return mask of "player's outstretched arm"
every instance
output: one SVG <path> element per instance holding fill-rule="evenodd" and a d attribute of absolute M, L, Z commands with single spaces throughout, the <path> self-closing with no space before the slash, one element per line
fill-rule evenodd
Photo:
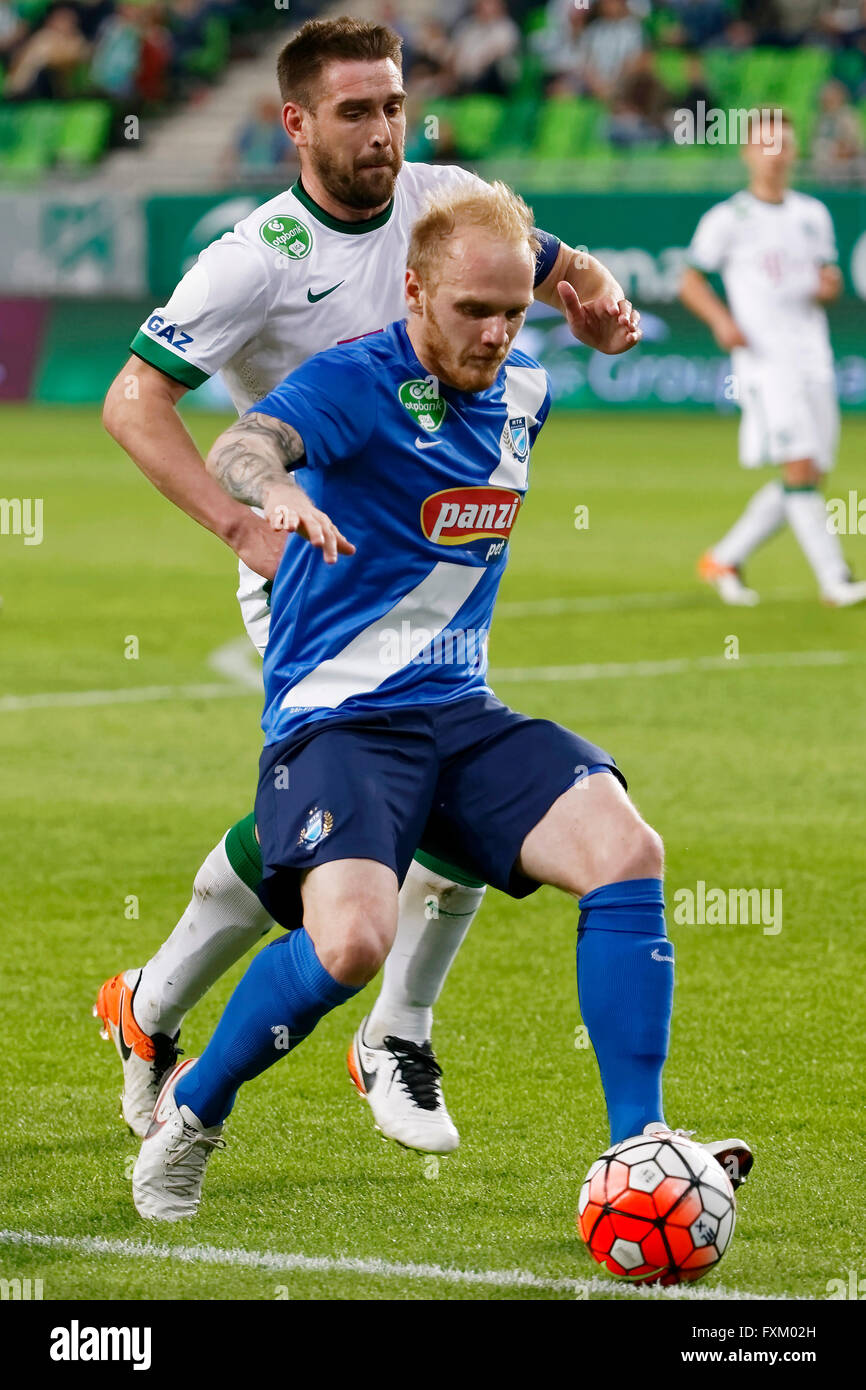
<path fill-rule="evenodd" d="M 264 510 L 267 523 L 276 532 L 297 532 L 322 551 L 326 563 L 335 564 L 339 554 L 352 555 L 356 550 L 324 512 L 316 508 L 305 492 L 286 473 L 305 456 L 305 448 L 301 435 L 288 423 L 270 415 L 252 411 L 221 434 L 208 454 L 206 468 L 211 477 L 235 500 Z"/>
<path fill-rule="evenodd" d="M 257 573 L 268 579 L 274 578 L 285 541 L 265 521 L 222 490 L 206 472 L 204 462 L 175 408 L 187 388 L 136 356 L 132 356 L 110 387 L 103 408 L 103 422 L 107 430 L 160 492 L 200 524 L 220 538 Z"/>
<path fill-rule="evenodd" d="M 694 267 L 687 267 L 680 284 L 679 297 L 686 308 L 708 325 L 720 347 L 727 353 L 734 348 L 748 346 L 747 340 L 722 300 L 716 293 L 703 274 Z"/>
<path fill-rule="evenodd" d="M 640 315 L 625 297 L 622 287 L 602 263 L 585 251 L 577 251 L 563 243 L 551 271 L 535 291 L 536 298 L 558 309 L 564 316 L 574 336 L 587 345 L 610 355 L 621 354 L 641 340 Z"/>

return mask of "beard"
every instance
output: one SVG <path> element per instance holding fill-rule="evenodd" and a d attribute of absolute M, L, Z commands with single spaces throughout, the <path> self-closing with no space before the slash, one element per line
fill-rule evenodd
<path fill-rule="evenodd" d="M 425 309 L 425 344 L 426 354 L 435 365 L 435 376 L 462 391 L 469 392 L 478 392 L 492 387 L 500 368 L 510 349 L 510 342 L 493 354 L 471 354 L 468 350 L 460 351 L 455 349 L 446 335 L 428 302 Z"/>
<path fill-rule="evenodd" d="M 330 196 L 347 207 L 360 211 L 381 207 L 389 202 L 393 196 L 396 179 L 403 162 L 402 153 L 395 150 L 389 155 L 382 155 L 377 162 L 369 155 L 366 163 L 356 162 L 349 170 L 339 164 L 325 145 L 315 138 L 309 149 L 315 172 Z"/>

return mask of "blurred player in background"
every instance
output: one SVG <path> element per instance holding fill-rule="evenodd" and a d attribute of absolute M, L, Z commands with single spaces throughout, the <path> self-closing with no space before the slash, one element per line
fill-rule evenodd
<path fill-rule="evenodd" d="M 788 523 L 817 578 L 821 599 L 831 606 L 848 606 L 866 600 L 866 583 L 853 581 L 837 536 L 829 531 L 821 481 L 833 466 L 839 433 L 839 415 L 833 355 L 824 305 L 838 298 L 842 288 L 832 221 L 827 208 L 815 198 L 788 189 L 791 169 L 798 147 L 789 119 L 779 112 L 772 124 L 754 122 L 743 154 L 749 175 L 748 188 L 710 209 L 697 225 L 680 291 L 681 302 L 710 327 L 720 347 L 731 354 L 741 413 L 739 445 L 741 463 L 749 469 L 773 464 L 780 472 L 756 493 L 732 529 L 699 560 L 699 573 L 728 604 L 754 605 L 760 596 L 743 582 L 742 569 L 750 554 Z M 715 292 L 704 276 L 714 271 L 722 275 L 727 305 Z"/>
<path fill-rule="evenodd" d="M 134 354 L 110 389 L 103 418 L 109 431 L 163 494 L 226 542 L 241 558 L 239 599 L 247 631 L 261 654 L 268 642 L 270 588 L 286 538 L 211 479 L 175 408 L 184 393 L 221 370 L 239 414 L 249 409 L 312 354 L 376 332 L 404 314 L 403 280 L 410 229 L 428 192 L 449 182 L 480 183 L 461 168 L 404 162 L 405 122 L 400 39 L 388 27 L 342 19 L 309 23 L 285 46 L 278 64 L 285 129 L 297 148 L 302 175 L 291 189 L 268 202 L 204 251 L 166 305 L 148 317 L 131 345 Z M 102 985 L 94 1011 L 118 1048 L 124 1071 L 122 1113 L 134 1133 L 144 1135 L 163 1075 L 175 1064 L 178 1031 L 186 1013 L 213 983 L 272 927 L 271 919 L 255 894 L 263 868 L 252 814 L 229 829 L 197 872 L 192 899 L 170 937 L 143 969 L 125 970 Z M 458 1135 L 444 1104 L 431 1042 L 432 1006 L 484 894 L 484 884 L 458 866 L 427 855 L 411 866 L 401 893 L 399 930 L 386 967 L 382 991 L 352 1048 L 367 1064 L 356 1076 L 383 1133 L 410 1147 L 445 1153 L 458 1145 Z M 598 262 L 540 231 L 534 294 L 562 311 L 576 337 L 605 353 L 622 353 L 639 340 L 638 318 L 616 281 Z M 429 446 L 420 427 L 417 447 Z"/>

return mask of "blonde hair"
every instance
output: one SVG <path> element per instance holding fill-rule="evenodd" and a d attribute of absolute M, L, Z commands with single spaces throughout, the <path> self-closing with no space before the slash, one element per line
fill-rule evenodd
<path fill-rule="evenodd" d="M 540 248 L 540 243 L 534 231 L 532 211 L 520 196 L 500 180 L 490 184 L 477 180 L 470 185 L 456 184 L 430 196 L 420 216 L 413 225 L 407 258 L 407 267 L 413 270 L 425 286 L 432 289 L 449 238 L 468 227 L 477 227 L 516 247 L 524 246 L 534 259 Z"/>

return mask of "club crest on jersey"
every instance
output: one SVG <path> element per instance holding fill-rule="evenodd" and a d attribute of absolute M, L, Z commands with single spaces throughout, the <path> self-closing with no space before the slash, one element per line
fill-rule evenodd
<path fill-rule="evenodd" d="M 293 260 L 300 260 L 309 256 L 313 243 L 313 237 L 310 228 L 298 219 L 290 216 L 278 216 L 268 220 L 260 226 L 260 236 L 263 242 L 281 254 Z"/>
<path fill-rule="evenodd" d="M 300 833 L 298 844 L 313 848 L 330 833 L 333 827 L 333 817 L 331 812 L 314 807 L 309 812 L 305 824 Z"/>
<path fill-rule="evenodd" d="M 421 527 L 426 538 L 440 545 L 461 545 L 480 540 L 499 539 L 507 542 L 521 503 L 520 495 L 510 490 L 494 487 L 463 487 L 447 489 L 431 495 L 423 503 L 421 509 Z"/>
<path fill-rule="evenodd" d="M 503 430 L 502 443 L 515 457 L 521 463 L 525 463 L 529 455 L 529 429 L 526 415 L 509 417 Z"/>
<path fill-rule="evenodd" d="M 447 406 L 439 391 L 438 381 L 432 377 L 421 379 L 415 379 L 404 382 L 399 389 L 399 399 L 412 418 L 415 425 L 425 432 L 432 433 L 439 429 L 445 417 Z"/>

